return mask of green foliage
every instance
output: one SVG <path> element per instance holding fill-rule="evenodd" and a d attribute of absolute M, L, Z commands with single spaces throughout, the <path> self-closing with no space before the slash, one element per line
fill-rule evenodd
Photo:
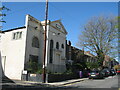
<path fill-rule="evenodd" d="M 38 69 L 37 72 L 34 73 L 38 74 L 42 74 L 43 70 L 42 69 Z"/>
<path fill-rule="evenodd" d="M 82 63 L 78 62 L 75 62 L 71 65 L 67 65 L 67 69 L 65 73 L 68 74 L 76 74 L 76 72 L 84 69 L 86 65 Z"/>
<path fill-rule="evenodd" d="M 70 70 L 67 70 L 63 73 L 66 74 L 73 74 L 73 73 L 72 69 L 68 69 Z"/>
<path fill-rule="evenodd" d="M 97 62 L 91 63 L 93 62 L 88 62 L 85 64 L 88 66 L 86 67 L 90 69 L 99 68 L 99 64 Z"/>
<path fill-rule="evenodd" d="M 69 75 L 73 74 L 73 73 L 72 69 L 68 69 L 70 70 L 66 70 L 66 71 L 62 73 L 54 72 L 55 73 L 51 72 L 48 72 L 48 74 L 61 75 Z"/>
<path fill-rule="evenodd" d="M 28 68 L 29 66 L 28 71 L 30 71 L 32 73 L 36 72 L 38 67 L 37 63 L 35 62 L 29 61 L 28 64 Z"/>
<path fill-rule="evenodd" d="M 82 68 L 83 68 L 85 67 L 81 64 L 79 63 L 75 63 L 77 64 L 74 64 L 75 69 L 79 69 L 78 70 Z"/>
<path fill-rule="evenodd" d="M 28 66 L 27 70 L 31 73 L 41 74 L 42 72 L 42 66 L 36 62 L 34 62 L 31 60 L 27 63 L 28 65 Z"/>

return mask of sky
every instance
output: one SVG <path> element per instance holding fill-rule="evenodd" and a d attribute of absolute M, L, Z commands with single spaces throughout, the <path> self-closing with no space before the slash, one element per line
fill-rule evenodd
<path fill-rule="evenodd" d="M 73 46 L 77 47 L 76 44 L 78 41 L 78 37 L 83 29 L 83 27 L 91 17 L 95 16 L 106 15 L 113 15 L 117 16 L 118 14 L 118 3 L 116 2 L 49 2 L 49 10 L 48 19 L 52 21 L 60 19 L 68 33 L 67 38 L 67 40 L 70 40 Z M 8 9 L 9 7 L 10 11 L 6 11 L 2 12 L 7 14 L 7 16 L 3 19 L 7 22 L 3 24 L 3 30 L 6 30 L 18 27 L 24 26 L 25 24 L 25 15 L 28 14 L 32 15 L 32 16 L 41 21 L 43 21 L 45 18 L 45 2 L 3 2 L 2 5 L 5 5 Z"/>
<path fill-rule="evenodd" d="M 49 0 L 49 2 L 119 2 L 119 0 Z M 47 0 L 0 0 L 3 2 L 45 2 Z"/>

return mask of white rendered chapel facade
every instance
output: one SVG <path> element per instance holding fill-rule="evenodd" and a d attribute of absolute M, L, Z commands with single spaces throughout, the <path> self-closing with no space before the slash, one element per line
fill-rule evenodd
<path fill-rule="evenodd" d="M 40 21 L 29 15 L 26 15 L 26 22 L 24 27 L 20 27 L 0 32 L 0 49 L 1 53 L 2 63 L 3 70 L 5 75 L 11 79 L 17 79 L 21 80 L 22 73 L 25 69 L 26 71 L 26 64 L 30 59 L 35 60 L 33 59 L 37 60 L 38 63 L 41 64 L 43 63 L 43 56 L 44 50 L 43 52 L 44 44 L 44 29 L 45 21 L 40 22 Z M 46 51 L 46 67 L 48 71 L 53 72 L 64 72 L 66 69 L 65 61 L 66 43 L 66 37 L 67 33 L 65 29 L 60 20 L 54 21 L 49 21 L 48 19 L 47 24 L 47 32 Z"/>

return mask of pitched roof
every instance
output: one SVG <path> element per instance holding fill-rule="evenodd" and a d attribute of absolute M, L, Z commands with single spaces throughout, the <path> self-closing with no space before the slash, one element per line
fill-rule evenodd
<path fill-rule="evenodd" d="M 91 52 L 90 54 L 90 51 L 84 51 L 84 54 L 89 56 L 94 57 L 95 55 L 94 56 Z"/>
<path fill-rule="evenodd" d="M 1 30 L 2 33 L 12 31 L 14 30 L 26 28 L 25 26 L 21 26 L 23 27 L 19 27 L 15 28 L 2 31 Z"/>
<path fill-rule="evenodd" d="M 61 20 L 57 20 L 55 21 L 51 21 L 51 23 L 56 23 L 57 22 L 61 25 L 63 29 L 66 34 L 68 33 L 64 26 L 61 22 Z"/>

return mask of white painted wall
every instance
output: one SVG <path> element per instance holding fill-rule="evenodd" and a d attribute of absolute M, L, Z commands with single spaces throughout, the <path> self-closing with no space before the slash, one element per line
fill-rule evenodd
<path fill-rule="evenodd" d="M 5 75 L 12 79 L 19 79 L 20 81 L 22 73 L 22 72 L 24 69 L 24 65 L 29 59 L 29 55 L 34 55 L 39 56 L 39 63 L 42 63 L 43 57 L 43 32 L 41 24 L 40 26 L 40 21 L 36 20 L 36 19 L 29 15 L 27 15 L 26 18 L 26 28 L 22 29 L 19 29 L 11 31 L 10 31 L 3 33 L 5 34 L 1 33 L 0 34 L 2 34 L 2 38 L 1 41 L 0 46 L 2 57 L 6 57 L 6 60 L 3 59 L 2 65 L 4 69 Z M 32 39 L 34 36 L 38 37 L 39 41 L 40 48 L 36 48 L 32 47 Z M 22 31 L 22 38 L 18 40 L 13 40 L 13 33 L 16 32 L 20 32 L 18 31 Z M 35 29 L 36 25 L 38 27 L 36 31 Z M 39 23 L 36 23 L 37 22 Z"/>
<path fill-rule="evenodd" d="M 60 23 L 58 22 L 54 22 L 56 23 L 50 23 L 50 27 L 49 25 L 47 32 L 48 30 L 47 34 L 47 38 L 48 36 L 47 41 L 47 61 L 46 59 L 47 63 L 48 70 L 49 69 L 51 70 L 49 71 L 56 72 L 64 72 L 66 69 L 65 60 L 64 61 L 63 58 L 65 59 L 65 54 L 66 46 L 66 34 L 60 31 L 65 31 L 63 30 L 62 29 L 64 28 L 61 28 L 61 30 L 56 30 L 58 29 L 52 27 L 52 26 L 57 27 L 55 25 Z M 53 55 L 54 53 L 53 58 L 53 63 L 51 63 L 53 64 L 49 63 L 50 47 L 50 40 L 53 40 L 54 42 L 54 46 L 53 49 L 54 47 Z M 59 42 L 59 50 L 56 49 L 56 42 Z M 64 49 L 62 48 L 61 47 L 62 44 L 64 44 Z M 60 33 L 59 35 L 57 34 Z M 59 55 L 59 59 L 58 57 Z"/>
<path fill-rule="evenodd" d="M 27 21 L 26 19 L 27 23 L 26 21 L 27 32 L 27 36 L 25 37 L 27 37 L 26 42 L 26 54 L 25 52 L 26 60 L 25 58 L 26 61 L 25 62 L 29 61 L 29 57 L 30 55 L 34 55 L 39 57 L 39 63 L 42 63 L 43 59 L 43 40 L 44 42 L 43 33 L 43 29 L 41 25 L 40 21 L 39 21 L 31 16 L 29 15 L 27 15 L 26 17 Z M 39 48 L 32 47 L 32 39 L 34 36 L 38 38 L 39 40 L 39 46 L 40 44 Z M 38 27 L 39 28 L 35 29 L 36 25 Z"/>
<path fill-rule="evenodd" d="M 29 61 L 29 57 L 30 55 L 34 55 L 39 57 L 39 63 L 41 63 L 42 65 L 43 60 L 43 56 L 44 50 L 43 52 L 44 44 L 44 27 L 41 23 L 40 21 L 29 15 L 27 15 L 26 18 L 26 22 L 25 24 L 26 28 L 18 29 L 2 33 L 0 33 L 0 34 L 2 37 L 0 40 L 0 48 L 2 57 L 6 57 L 6 59 L 3 63 L 2 61 L 2 65 L 4 69 L 5 75 L 12 79 L 17 79 L 21 80 L 22 71 L 25 69 L 25 66 L 24 66 L 27 61 Z M 53 22 L 55 23 L 50 23 L 50 25 L 48 25 L 47 39 L 46 60 L 46 64 L 48 69 L 53 71 L 54 72 L 64 72 L 66 69 L 65 62 L 66 61 L 62 59 L 64 58 L 65 60 L 66 42 L 66 34 L 68 34 L 64 32 L 63 28 L 60 30 L 54 28 L 56 24 L 56 23 L 60 24 L 60 22 Z M 50 42 L 51 38 L 54 42 L 54 49 L 53 62 L 51 65 L 49 62 L 50 46 Z M 32 47 L 32 40 L 34 36 L 39 38 L 39 48 Z M 20 32 L 18 31 L 22 31 L 22 38 L 18 40 L 13 40 L 13 33 L 16 32 Z M 59 42 L 59 50 L 56 49 L 56 42 Z M 64 44 L 64 49 L 62 48 L 61 47 L 62 44 Z M 59 54 L 60 59 L 58 59 L 57 55 Z M 34 28 L 37 27 L 37 29 Z M 60 33 L 59 35 L 57 34 Z"/>
<path fill-rule="evenodd" d="M 5 64 L 4 71 L 5 75 L 12 79 L 21 79 L 21 73 L 24 68 L 25 51 L 25 47 L 26 35 L 26 30 L 24 27 L 23 29 L 19 29 L 8 32 L 5 32 L 3 36 L 2 35 L 1 48 L 1 54 L 3 58 L 5 55 L 6 59 L 4 63 L 4 60 L 3 62 L 1 62 Z M 17 31 L 22 31 L 22 38 L 17 40 L 13 40 L 13 33 L 15 32 L 19 32 Z"/>

